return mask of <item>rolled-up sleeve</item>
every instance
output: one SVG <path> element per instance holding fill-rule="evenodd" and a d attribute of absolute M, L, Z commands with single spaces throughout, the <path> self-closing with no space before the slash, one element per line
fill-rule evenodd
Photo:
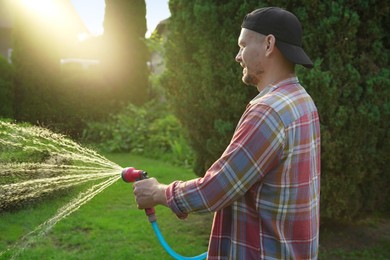
<path fill-rule="evenodd" d="M 175 214 L 181 219 L 185 219 L 188 215 L 187 213 L 183 213 L 179 206 L 178 205 L 175 200 L 175 189 L 178 184 L 183 183 L 179 181 L 176 181 L 171 184 L 170 184 L 166 190 L 166 196 L 168 204 L 168 205 Z"/>

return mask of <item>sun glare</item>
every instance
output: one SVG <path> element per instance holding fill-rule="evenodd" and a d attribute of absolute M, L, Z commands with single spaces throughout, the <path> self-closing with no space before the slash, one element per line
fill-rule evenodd
<path fill-rule="evenodd" d="M 54 16 L 55 16 L 58 7 L 54 3 L 57 1 L 49 0 L 19 0 L 20 5 L 29 11 L 29 12 L 33 12 L 38 15 L 47 17 Z"/>
<path fill-rule="evenodd" d="M 79 42 L 81 42 L 86 40 L 91 37 L 88 35 L 90 34 L 85 33 L 79 33 L 77 36 Z"/>
<path fill-rule="evenodd" d="M 20 28 L 21 37 L 23 37 L 35 48 L 43 53 L 47 53 L 51 55 L 57 55 L 61 57 L 85 57 L 87 52 L 92 52 L 82 43 L 90 38 L 88 31 L 69 0 L 7 0 L 12 2 L 17 24 Z"/>

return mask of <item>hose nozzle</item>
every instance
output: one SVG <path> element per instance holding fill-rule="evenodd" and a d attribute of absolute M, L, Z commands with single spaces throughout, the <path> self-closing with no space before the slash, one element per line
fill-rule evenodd
<path fill-rule="evenodd" d="M 123 169 L 121 174 L 123 181 L 129 183 L 137 181 L 148 178 L 147 172 L 140 170 L 138 170 L 133 167 L 128 167 Z"/>
<path fill-rule="evenodd" d="M 121 175 L 124 182 L 130 183 L 145 179 L 149 178 L 148 177 L 147 172 L 140 170 L 138 170 L 133 167 L 128 167 L 123 169 Z M 146 208 L 145 211 L 146 215 L 147 215 L 150 222 L 154 222 L 156 221 L 155 210 L 154 208 Z"/>

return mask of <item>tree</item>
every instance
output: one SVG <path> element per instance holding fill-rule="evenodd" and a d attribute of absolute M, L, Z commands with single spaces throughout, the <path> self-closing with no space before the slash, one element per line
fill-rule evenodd
<path fill-rule="evenodd" d="M 50 112 L 54 107 L 55 101 L 53 97 L 53 87 L 54 81 L 53 74 L 59 70 L 59 63 L 60 57 L 53 45 L 56 41 L 50 37 L 49 29 L 50 25 L 47 24 L 42 17 L 35 16 L 26 9 L 19 8 L 18 12 L 14 12 L 13 45 L 12 61 L 15 67 L 16 118 L 22 121 L 26 121 L 34 123 L 44 121 L 48 122 L 50 117 Z"/>
<path fill-rule="evenodd" d="M 0 55 L 0 118 L 13 118 L 14 114 L 14 69 L 12 65 L 8 63 L 8 61 Z"/>
<path fill-rule="evenodd" d="M 148 54 L 144 37 L 146 30 L 146 7 L 144 1 L 107 1 L 106 5 L 105 30 L 104 36 L 90 40 L 81 44 L 76 42 L 76 34 L 84 28 L 79 26 L 73 15 L 74 11 L 69 0 L 54 0 L 47 4 L 52 8 L 32 8 L 35 2 L 29 5 L 16 0 L 14 4 L 16 13 L 13 33 L 14 41 L 12 60 L 15 66 L 16 119 L 33 123 L 38 123 L 53 130 L 60 131 L 78 138 L 88 120 L 104 120 L 110 113 L 114 113 L 127 103 L 142 104 L 146 101 L 148 92 L 148 70 L 147 66 Z M 101 54 L 101 65 L 92 66 L 87 70 L 82 69 L 80 64 L 66 64 L 60 65 L 60 58 L 90 58 L 97 59 Z M 44 12 L 51 9 L 50 13 Z"/>
<path fill-rule="evenodd" d="M 16 118 L 22 121 L 26 121 L 34 123 L 41 122 L 48 122 L 53 120 L 53 111 L 56 107 L 55 88 L 54 88 L 56 77 L 59 72 L 60 51 L 57 46 L 60 46 L 52 33 L 54 25 L 48 22 L 45 17 L 39 16 L 27 8 L 20 7 L 14 15 L 13 39 L 13 46 L 12 61 L 15 67 L 15 78 Z"/>
<path fill-rule="evenodd" d="M 198 175 L 203 175 L 206 169 L 220 156 L 230 139 L 240 116 L 244 109 L 248 99 L 255 96 L 255 90 L 242 84 L 240 78 L 240 68 L 235 63 L 234 58 L 237 51 L 237 40 L 240 30 L 240 25 L 243 11 L 239 12 L 242 3 L 235 1 L 177 1 L 170 1 L 171 17 L 168 25 L 169 35 L 166 53 L 166 59 L 167 69 L 162 81 L 165 86 L 171 103 L 177 116 L 188 131 L 190 142 L 196 154 L 195 170 Z"/>
<path fill-rule="evenodd" d="M 102 56 L 102 64 L 104 73 L 112 87 L 114 95 L 114 99 L 126 103 L 142 104 L 147 100 L 148 90 L 148 72 L 147 63 L 149 56 L 147 47 L 144 39 L 146 31 L 146 5 L 144 0 L 106 0 L 103 41 L 105 50 Z"/>
<path fill-rule="evenodd" d="M 390 77 L 389 58 L 388 19 L 389 4 L 384 1 L 337 1 L 309 3 L 304 7 L 294 7 L 295 12 L 303 19 L 307 36 L 305 40 L 307 48 L 316 59 L 316 66 L 313 71 L 301 73 L 302 80 L 316 101 L 321 116 L 322 146 L 322 216 L 342 218 L 351 218 L 364 215 L 376 210 L 390 210 L 389 189 L 390 177 L 385 174 L 387 167 L 384 163 L 390 159 L 390 116 Z"/>
<path fill-rule="evenodd" d="M 259 7 L 278 6 L 295 13 L 302 22 L 304 33 L 304 47 L 315 63 L 314 70 L 306 70 L 298 66 L 297 73 L 303 85 L 313 97 L 320 114 L 322 137 L 322 194 L 321 201 L 323 217 L 340 218 L 351 218 L 377 210 L 390 210 L 390 176 L 386 175 L 386 162 L 390 162 L 390 91 L 389 46 L 389 4 L 385 1 L 307 1 L 223 1 L 201 0 L 192 1 L 170 0 L 171 15 L 169 26 L 170 33 L 166 49 L 166 71 L 163 82 L 168 94 L 168 98 L 177 116 L 189 132 L 190 141 L 197 157 L 195 168 L 197 174 L 202 175 L 227 146 L 236 124 L 247 103 L 254 95 L 252 90 L 242 85 L 240 68 L 233 60 L 238 50 L 237 40 L 240 30 L 240 25 L 245 14 Z"/>

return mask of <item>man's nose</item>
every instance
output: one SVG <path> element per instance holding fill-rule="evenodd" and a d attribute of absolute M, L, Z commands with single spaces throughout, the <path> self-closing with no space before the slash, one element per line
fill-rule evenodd
<path fill-rule="evenodd" d="M 235 58 L 235 61 L 239 63 L 242 61 L 241 49 L 237 54 Z"/>

